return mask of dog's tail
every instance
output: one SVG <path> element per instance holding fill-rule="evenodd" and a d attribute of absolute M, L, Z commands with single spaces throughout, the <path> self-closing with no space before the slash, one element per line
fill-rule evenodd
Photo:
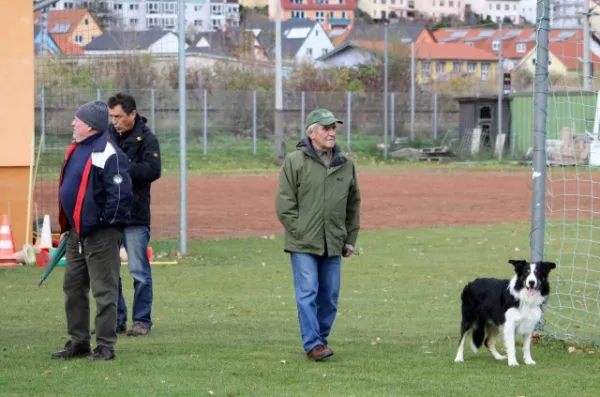
<path fill-rule="evenodd" d="M 474 328 L 472 335 L 472 344 L 471 346 L 473 351 L 476 352 L 480 349 L 484 342 L 485 336 L 485 323 L 482 319 L 478 319 L 475 327 Z"/>

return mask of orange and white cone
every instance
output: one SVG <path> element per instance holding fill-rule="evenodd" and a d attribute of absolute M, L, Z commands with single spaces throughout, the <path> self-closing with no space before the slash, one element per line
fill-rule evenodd
<path fill-rule="evenodd" d="M 52 247 L 52 238 L 51 229 L 50 216 L 45 214 L 41 232 L 38 238 L 36 246 L 36 251 L 48 250 L 49 251 Z"/>
<path fill-rule="evenodd" d="M 0 227 L 0 267 L 14 267 L 18 266 L 17 259 L 15 253 L 15 245 L 14 240 L 10 226 L 8 222 L 8 218 L 6 214 L 4 214 L 2 219 L 2 223 Z"/>

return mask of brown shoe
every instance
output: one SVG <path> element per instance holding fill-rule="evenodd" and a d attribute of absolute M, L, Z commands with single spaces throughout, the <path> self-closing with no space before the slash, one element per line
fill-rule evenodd
<path fill-rule="evenodd" d="M 312 360 L 315 361 L 321 361 L 333 355 L 333 351 L 326 346 L 321 344 L 315 346 L 312 350 L 307 353 L 307 357 Z"/>
<path fill-rule="evenodd" d="M 145 325 L 145 324 L 137 322 L 133 324 L 132 328 L 125 333 L 129 336 L 143 336 L 147 335 L 150 331 L 150 328 Z"/>

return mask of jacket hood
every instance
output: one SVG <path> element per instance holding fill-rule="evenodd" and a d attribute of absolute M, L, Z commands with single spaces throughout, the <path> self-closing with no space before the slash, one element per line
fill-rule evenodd
<path fill-rule="evenodd" d="M 320 161 L 317 151 L 313 148 L 312 141 L 307 137 L 300 140 L 296 146 L 297 150 L 301 150 L 307 155 L 315 159 Z M 332 150 L 333 152 L 333 158 L 331 162 L 330 166 L 339 166 L 345 163 L 347 158 L 342 154 L 340 146 L 336 143 Z"/>

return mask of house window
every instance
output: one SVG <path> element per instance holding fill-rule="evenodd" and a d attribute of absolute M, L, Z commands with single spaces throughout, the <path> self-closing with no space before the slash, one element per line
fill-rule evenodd
<path fill-rule="evenodd" d="M 164 3 L 164 13 L 167 14 L 175 14 L 176 10 L 176 3 Z"/>
<path fill-rule="evenodd" d="M 449 1 L 449 7 L 454 7 L 454 1 Z"/>
<path fill-rule="evenodd" d="M 468 63 L 467 66 L 467 73 L 472 74 L 475 72 L 475 68 L 476 64 L 474 63 Z"/>
<path fill-rule="evenodd" d="M 304 11 L 292 11 L 291 16 L 292 14 L 292 18 L 297 19 L 304 19 Z"/>
<path fill-rule="evenodd" d="M 346 19 L 347 18 L 346 15 L 346 11 L 342 11 L 341 13 L 341 17 L 342 19 Z"/>
<path fill-rule="evenodd" d="M 308 55 L 312 57 L 313 53 L 313 52 L 312 48 L 307 48 L 306 51 L 307 55 Z"/>
<path fill-rule="evenodd" d="M 201 20 L 194 20 L 194 26 L 198 27 L 202 27 L 203 25 L 203 21 Z"/>
<path fill-rule="evenodd" d="M 516 46 L 516 52 L 519 53 L 524 53 L 526 50 L 526 45 L 523 43 L 518 43 Z"/>
<path fill-rule="evenodd" d="M 461 71 L 461 62 L 454 62 L 453 67 L 453 72 L 457 74 L 459 74 Z"/>
<path fill-rule="evenodd" d="M 489 63 L 485 63 L 481 64 L 481 80 L 486 81 L 487 81 L 489 77 L 490 65 Z"/>
<path fill-rule="evenodd" d="M 500 44 L 498 40 L 493 40 L 492 44 L 492 48 L 494 51 L 498 51 L 500 47 Z"/>
<path fill-rule="evenodd" d="M 76 35 L 75 38 L 75 42 L 78 43 L 82 43 L 83 41 L 83 36 L 81 35 Z"/>
<path fill-rule="evenodd" d="M 159 3 L 146 3 L 146 13 L 149 14 L 158 14 L 159 12 Z"/>
<path fill-rule="evenodd" d="M 317 11 L 316 14 L 316 20 L 320 22 L 324 22 L 325 18 L 324 17 L 324 12 L 322 11 Z"/>
<path fill-rule="evenodd" d="M 445 72 L 446 63 L 444 62 L 437 62 L 436 68 L 436 72 L 437 74 L 441 74 Z"/>
<path fill-rule="evenodd" d="M 328 49 L 327 48 L 323 48 L 322 51 L 322 56 L 326 55 L 328 53 Z"/>
<path fill-rule="evenodd" d="M 130 26 L 137 26 L 139 21 L 138 20 L 137 18 L 131 18 L 129 21 Z"/>
<path fill-rule="evenodd" d="M 423 78 L 428 78 L 431 72 L 431 63 L 430 61 L 426 61 L 422 63 L 422 67 L 421 74 Z"/>

